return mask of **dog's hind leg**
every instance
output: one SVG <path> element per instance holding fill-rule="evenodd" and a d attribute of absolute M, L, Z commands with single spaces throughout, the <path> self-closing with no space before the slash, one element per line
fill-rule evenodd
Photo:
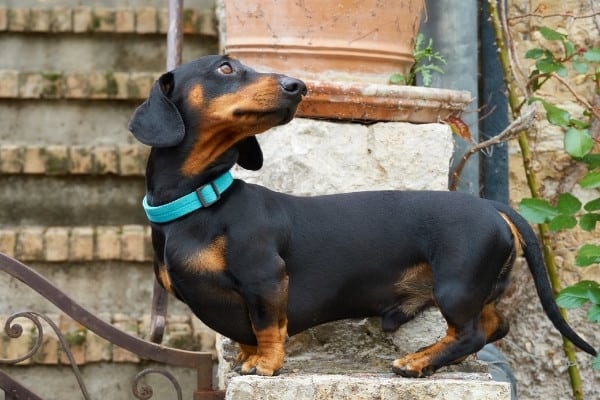
<path fill-rule="evenodd" d="M 477 304 L 479 297 L 473 297 L 473 293 L 461 281 L 455 280 L 451 283 L 447 281 L 443 284 L 445 290 L 434 290 L 434 297 L 437 304 L 448 325 L 446 335 L 437 342 L 414 353 L 395 360 L 392 368 L 395 373 L 407 377 L 423 377 L 431 375 L 440 367 L 460 362 L 469 355 L 478 351 L 486 344 L 488 335 L 482 323 L 483 318 L 481 311 L 483 304 Z M 489 327 L 490 335 L 494 333 L 496 326 L 490 323 Z M 485 320 L 492 320 L 491 316 Z"/>

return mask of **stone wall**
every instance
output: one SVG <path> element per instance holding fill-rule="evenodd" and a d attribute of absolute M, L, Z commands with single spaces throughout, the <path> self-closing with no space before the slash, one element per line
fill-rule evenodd
<path fill-rule="evenodd" d="M 572 397 L 567 371 L 567 361 L 562 351 L 562 340 L 542 311 L 527 269 L 523 263 L 518 263 L 515 269 L 508 310 L 511 317 L 511 332 L 501 343 L 501 348 L 507 355 L 517 378 L 520 398 L 528 399 L 564 399 Z M 585 0 L 509 0 L 508 14 L 510 30 L 521 70 L 518 76 L 523 83 L 531 66 L 531 61 L 524 58 L 525 51 L 545 43 L 538 31 L 544 25 L 568 34 L 578 47 L 600 46 L 600 7 L 595 1 Z M 582 172 L 563 151 L 563 131 L 547 123 L 540 106 L 540 114 L 529 137 L 534 154 L 533 165 L 542 187 L 544 197 L 555 200 L 559 193 L 572 191 L 582 199 L 597 197 L 599 192 L 588 193 L 573 184 Z M 587 241 L 599 244 L 598 227 L 594 233 L 588 234 L 577 230 L 552 234 L 556 259 L 562 284 L 567 285 L 582 279 L 600 280 L 600 266 L 584 269 L 574 267 L 574 254 L 579 245 Z M 530 197 L 517 144 L 512 141 L 510 149 L 510 196 L 514 207 L 523 197 Z M 591 357 L 579 351 L 577 358 L 581 369 L 586 399 L 598 398 L 600 394 L 600 373 L 591 371 Z M 600 325 L 587 322 L 583 312 L 569 312 L 570 324 L 596 348 L 600 348 Z M 577 115 L 582 109 L 563 85 L 553 83 L 543 88 L 543 95 Z M 592 99 L 593 87 L 592 82 L 583 82 L 576 76 L 570 76 L 573 86 L 587 99 Z"/>

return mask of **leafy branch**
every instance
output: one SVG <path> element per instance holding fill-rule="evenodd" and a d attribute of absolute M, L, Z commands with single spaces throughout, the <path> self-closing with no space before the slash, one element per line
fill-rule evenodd
<path fill-rule="evenodd" d="M 432 83 L 433 73 L 443 74 L 445 72 L 440 65 L 445 65 L 446 61 L 442 54 L 433 49 L 433 41 L 431 37 L 425 45 L 425 36 L 419 33 L 416 38 L 413 53 L 415 61 L 411 68 L 407 74 L 400 73 L 396 73 L 390 76 L 389 81 L 390 84 L 406 85 L 414 85 L 416 81 L 417 76 L 421 76 L 423 86 L 429 87 Z"/>

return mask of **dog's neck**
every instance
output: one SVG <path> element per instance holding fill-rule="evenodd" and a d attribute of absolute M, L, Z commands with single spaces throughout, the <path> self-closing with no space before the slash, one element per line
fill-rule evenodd
<path fill-rule="evenodd" d="M 238 151 L 234 148 L 228 150 L 220 156 L 205 169 L 195 175 L 186 175 L 182 173 L 182 167 L 194 146 L 194 141 L 185 140 L 176 147 L 162 148 L 152 148 L 148 160 L 146 171 L 146 193 L 148 201 L 151 205 L 159 205 L 167 203 L 192 192 L 215 179 L 233 167 L 238 157 Z M 186 134 L 186 138 L 195 136 Z"/>

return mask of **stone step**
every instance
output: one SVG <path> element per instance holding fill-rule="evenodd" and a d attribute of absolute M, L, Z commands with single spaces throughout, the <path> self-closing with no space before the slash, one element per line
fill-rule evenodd
<path fill-rule="evenodd" d="M 150 227 L 145 225 L 122 225 L 118 226 L 34 226 L 0 227 L 0 252 L 24 262 L 76 262 L 109 261 L 148 262 L 152 260 L 152 253 L 150 241 Z"/>
<path fill-rule="evenodd" d="M 168 13 L 165 7 L 102 7 L 80 6 L 59 6 L 55 7 L 41 6 L 33 7 L 0 7 L 0 31 L 26 33 L 70 33 L 79 34 L 102 33 L 133 34 L 165 34 L 168 29 Z M 215 19 L 212 10 L 208 9 L 184 8 L 183 13 L 183 30 L 185 34 L 202 35 L 216 37 Z"/>
<path fill-rule="evenodd" d="M 78 72 L 48 71 L 41 71 L 25 72 L 21 70 L 0 70 L 0 98 L 15 99 L 66 99 L 89 100 L 138 100 L 146 98 L 155 79 L 159 76 L 161 72 L 126 72 L 100 71 Z"/>
<path fill-rule="evenodd" d="M 0 175 L 48 175 L 52 176 L 73 175 L 103 175 L 107 174 L 128 177 L 144 177 L 146 162 L 149 152 L 149 147 L 138 144 L 102 145 L 97 146 L 91 145 L 52 145 L 46 146 L 19 144 L 11 144 L 1 143 L 0 148 Z"/>
<path fill-rule="evenodd" d="M 415 400 L 455 400 L 459 399 L 478 400 L 510 400 L 510 388 L 508 383 L 493 381 L 485 374 L 446 373 L 426 379 L 414 379 L 402 378 L 388 374 L 331 375 L 325 374 L 293 374 L 274 377 L 241 376 L 231 379 L 226 392 L 226 400 L 250 400 L 254 399 L 269 400 L 309 400 L 326 399 L 349 400 L 365 400 L 369 399 L 386 400 L 408 399 Z"/>

